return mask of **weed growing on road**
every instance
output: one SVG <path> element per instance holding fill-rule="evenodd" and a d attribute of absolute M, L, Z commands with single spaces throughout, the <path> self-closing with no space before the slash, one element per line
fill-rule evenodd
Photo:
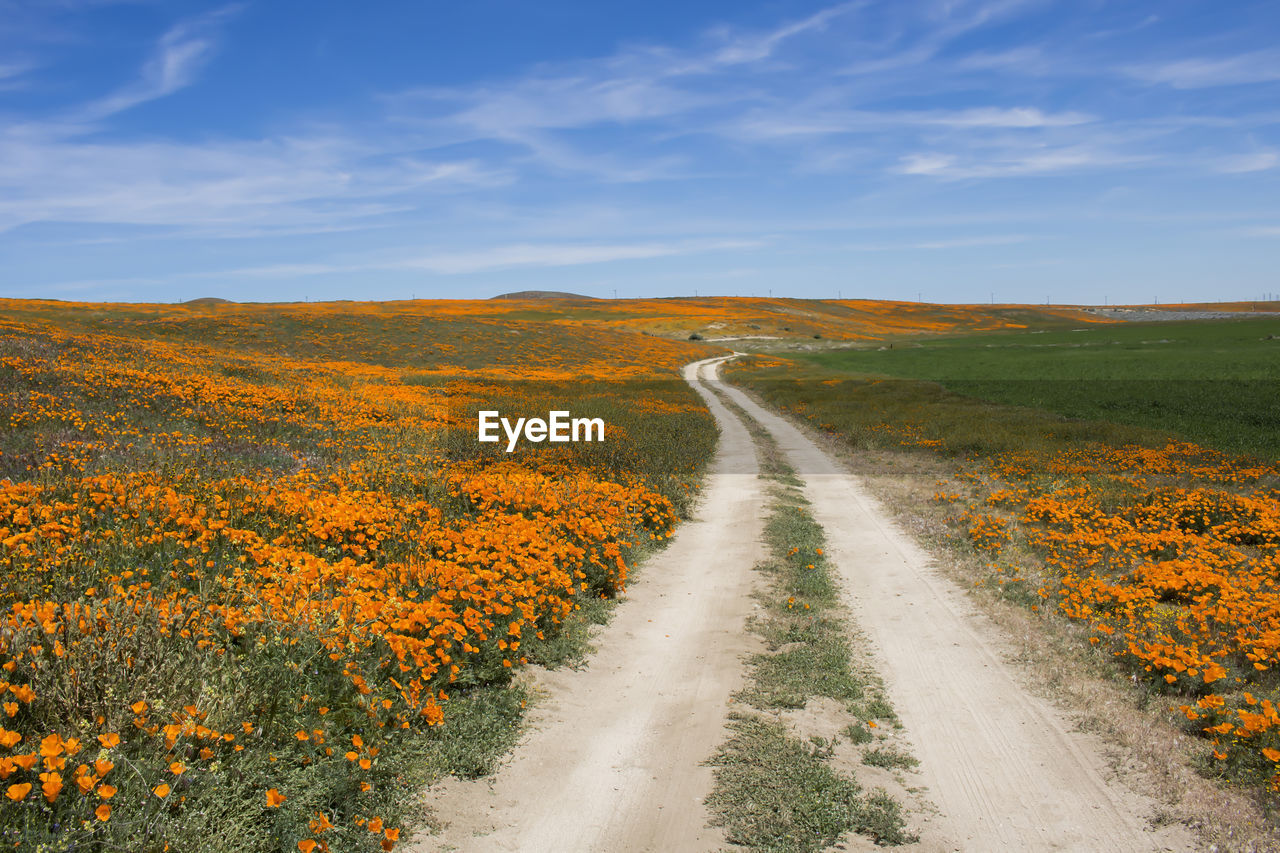
<path fill-rule="evenodd" d="M 863 796 L 857 783 L 836 771 L 789 731 L 780 721 L 755 715 L 734 714 L 728 724 L 732 734 L 709 762 L 716 768 L 717 786 L 707 802 L 725 829 L 728 842 L 753 850 L 777 853 L 796 851 L 819 851 L 839 841 L 848 831 L 864 834 L 885 845 L 905 844 L 914 839 L 905 833 L 900 804 L 878 792 Z"/>
<path fill-rule="evenodd" d="M 757 567 L 769 580 L 768 588 L 758 596 L 764 613 L 751 626 L 764 640 L 769 651 L 751 657 L 748 685 L 735 696 L 761 713 L 736 713 L 730 720 L 731 736 L 710 762 L 716 769 L 716 787 L 707 802 L 731 842 L 758 851 L 816 851 L 834 843 L 847 832 L 861 833 L 886 846 L 915 840 L 906 830 L 901 805 L 883 790 L 864 794 L 856 780 L 831 763 L 841 737 L 856 747 L 874 741 L 879 723 L 898 723 L 871 671 L 854 671 L 849 631 L 824 551 L 823 531 L 808 512 L 807 503 L 794 484 L 801 482 L 782 461 L 776 443 L 737 407 L 729 404 L 752 429 L 763 465 L 774 474 L 773 508 L 764 533 L 771 557 Z M 821 699 L 834 700 L 843 710 L 840 721 L 827 735 L 810 734 L 807 740 L 793 732 L 786 715 Z"/>
<path fill-rule="evenodd" d="M 754 629 L 764 637 L 770 651 L 751 658 L 752 679 L 739 698 L 760 709 L 803 708 L 810 697 L 823 696 L 845 703 L 859 702 L 868 696 L 864 678 L 851 670 L 852 653 L 846 621 L 840 616 L 838 596 L 824 557 L 822 529 L 809 516 L 803 497 L 792 488 L 775 490 L 773 511 L 766 525 L 766 541 L 772 546 L 772 559 L 757 567 L 771 578 L 771 588 L 760 597 L 768 617 L 759 620 Z"/>

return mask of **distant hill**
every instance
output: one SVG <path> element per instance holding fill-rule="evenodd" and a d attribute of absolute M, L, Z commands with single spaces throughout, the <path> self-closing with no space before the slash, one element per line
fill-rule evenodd
<path fill-rule="evenodd" d="M 554 291 L 529 290 L 509 293 L 498 295 L 490 298 L 497 300 L 565 300 L 588 301 L 598 301 L 595 297 L 566 292 Z"/>
<path fill-rule="evenodd" d="M 184 304 L 190 305 L 212 305 L 231 304 L 231 300 L 215 297 L 202 297 L 188 300 Z"/>

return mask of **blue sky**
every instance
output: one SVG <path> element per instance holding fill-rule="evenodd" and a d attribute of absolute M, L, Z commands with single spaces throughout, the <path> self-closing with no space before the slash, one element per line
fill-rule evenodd
<path fill-rule="evenodd" d="M 1280 10 L 1274 2 L 959 0 L 916 2 L 587 2 L 583 0 L 387 0 L 377 3 L 259 0 L 235 3 L 0 0 L 0 296 L 168 302 L 204 296 L 251 300 L 483 297 L 519 289 L 560 289 L 602 296 L 722 294 L 894 298 L 960 302 L 1136 302 L 1255 298 L 1280 291 Z"/>

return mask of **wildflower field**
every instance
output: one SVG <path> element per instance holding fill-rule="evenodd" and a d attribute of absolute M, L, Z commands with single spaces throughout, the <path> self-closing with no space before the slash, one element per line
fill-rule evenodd
<path fill-rule="evenodd" d="M 638 553 L 666 538 L 688 505 L 716 439 L 713 421 L 675 372 L 708 348 L 624 331 L 486 315 L 471 302 L 424 309 L 369 304 L 109 306 L 9 301 L 0 319 L 0 846 L 55 850 L 373 850 L 394 848 L 430 774 L 483 772 L 508 743 L 523 702 L 511 673 L 528 662 L 554 663 L 566 654 L 566 632 L 581 611 L 623 589 Z M 605 443 L 525 447 L 511 454 L 475 441 L 476 410 L 535 416 L 556 407 L 607 420 Z"/>
<path fill-rule="evenodd" d="M 647 549 L 659 547 L 689 510 L 717 437 L 713 419 L 677 373 L 683 364 L 718 353 L 715 337 L 779 338 L 793 359 L 756 359 L 730 376 L 849 440 L 941 454 L 961 467 L 936 498 L 956 505 L 955 529 L 994 562 L 1015 542 L 1040 554 L 1050 580 L 1024 591 L 1034 606 L 1049 602 L 1183 712 L 1208 740 L 1214 764 L 1237 778 L 1273 779 L 1280 747 L 1273 666 L 1280 641 L 1276 448 L 1280 438 L 1247 425 L 1270 421 L 1267 373 L 1239 371 L 1243 389 L 1218 399 L 1245 427 L 1214 434 L 1212 405 L 1198 413 L 1169 396 L 1164 408 L 1190 412 L 1173 441 L 1152 407 L 1099 404 L 1129 424 L 1061 419 L 1042 408 L 1080 417 L 1081 389 L 1017 400 L 1034 382 L 982 373 L 990 341 L 1074 342 L 1128 328 L 1073 309 L 707 298 L 662 300 L 520 300 L 244 305 L 205 300 L 181 305 L 107 305 L 8 300 L 0 303 L 0 846 L 55 850 L 391 850 L 429 810 L 418 793 L 442 775 L 483 776 L 514 742 L 526 695 L 513 675 L 527 664 L 559 665 L 583 654 L 586 631 Z M 477 411 L 535 417 L 557 408 L 606 421 L 605 442 L 552 445 L 476 442 Z M 1271 351 L 1229 344 L 1222 364 L 1264 363 Z M 946 335 L 984 332 L 969 349 Z M 954 373 L 932 377 L 928 353 Z M 1010 591 L 1030 585 L 1009 570 Z"/>
<path fill-rule="evenodd" d="M 1280 320 L 1262 319 L 1101 326 L 1072 333 L 1013 332 L 813 354 L 790 360 L 762 356 L 730 369 L 727 376 L 855 448 L 898 448 L 938 457 L 952 473 L 939 483 L 932 500 L 952 508 L 951 527 L 970 549 L 984 556 L 1001 593 L 1047 617 L 1055 615 L 1085 628 L 1077 633 L 1144 691 L 1184 717 L 1187 730 L 1203 739 L 1205 772 L 1268 791 L 1273 806 L 1280 788 L 1280 452 L 1280 389 L 1273 371 Z M 1031 567 L 1011 555 L 1030 555 Z"/>
<path fill-rule="evenodd" d="M 1115 321 L 1070 307 L 1045 307 L 1010 305 L 952 305 L 884 300 L 803 300 L 767 297 L 689 297 L 668 299 L 632 299 L 618 303 L 606 300 L 585 300 L 551 307 L 519 301 L 502 302 L 506 317 L 586 324 L 680 338 L 695 334 L 704 338 L 771 339 L 786 341 L 826 340 L 843 342 L 876 341 L 892 335 L 922 336 L 969 331 L 1070 328 L 1084 324 L 1107 324 Z"/>

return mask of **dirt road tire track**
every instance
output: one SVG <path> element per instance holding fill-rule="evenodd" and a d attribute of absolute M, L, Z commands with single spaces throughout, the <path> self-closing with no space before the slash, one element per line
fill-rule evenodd
<path fill-rule="evenodd" d="M 547 697 L 531 714 L 530 731 L 494 779 L 463 782 L 452 778 L 432 791 L 429 804 L 448 826 L 440 836 L 415 839 L 410 851 L 509 851 L 558 853 L 650 851 L 668 853 L 719 849 L 724 839 L 708 825 L 703 800 L 712 788 L 712 772 L 703 763 L 722 740 L 731 694 L 742 685 L 742 657 L 757 647 L 744 625 L 753 608 L 754 566 L 760 558 L 764 503 L 752 440 L 744 427 L 696 378 L 719 362 L 717 358 L 685 367 L 685 377 L 704 398 L 721 426 L 720 443 L 693 520 L 683 525 L 666 548 L 647 561 L 611 621 L 595 640 L 597 649 L 585 671 L 539 672 L 535 687 Z"/>
<path fill-rule="evenodd" d="M 722 384 L 721 389 L 776 439 L 787 460 L 804 480 L 815 520 L 824 528 L 846 601 L 877 654 L 888 692 L 918 758 L 927 795 L 940 811 L 923 830 L 921 848 L 975 851 L 1018 850 L 1134 851 L 1197 849 L 1184 828 L 1174 825 L 1153 832 L 1144 816 L 1154 814 L 1155 804 L 1109 782 L 1095 741 L 1074 731 L 1052 704 L 1027 692 L 1001 657 L 998 639 L 956 585 L 933 569 L 931 558 L 898 529 L 849 473 L 790 422 L 763 407 L 737 388 Z"/>

